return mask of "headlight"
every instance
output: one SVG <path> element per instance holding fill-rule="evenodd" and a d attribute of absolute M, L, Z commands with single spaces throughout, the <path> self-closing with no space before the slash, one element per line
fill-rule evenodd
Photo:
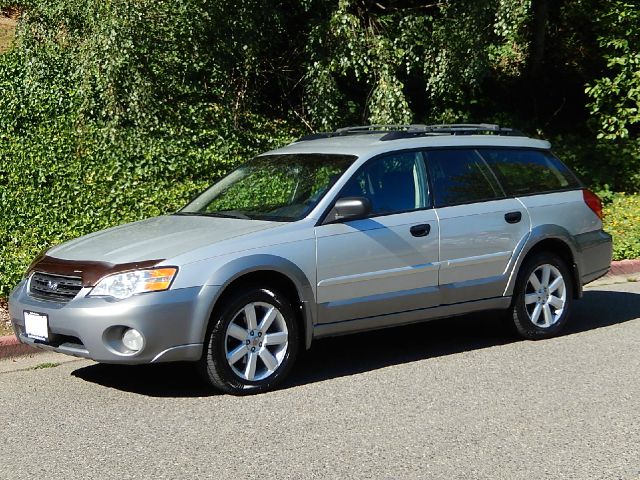
<path fill-rule="evenodd" d="M 88 296 L 107 296 L 119 299 L 124 299 L 136 294 L 150 292 L 168 290 L 177 272 L 178 268 L 160 268 L 131 271 L 112 275 L 102 278 L 91 291 Z"/>

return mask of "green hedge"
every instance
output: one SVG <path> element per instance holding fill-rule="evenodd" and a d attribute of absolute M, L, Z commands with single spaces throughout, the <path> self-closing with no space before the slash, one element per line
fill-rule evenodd
<path fill-rule="evenodd" d="M 199 191 L 254 154 L 285 144 L 298 133 L 281 122 L 267 122 L 255 117 L 245 119 L 247 123 L 241 131 L 220 121 L 215 129 L 192 131 L 163 130 L 150 134 L 131 129 L 110 130 L 93 127 L 78 128 L 71 124 L 55 124 L 34 129 L 27 134 L 11 135 L 0 132 L 0 296 L 6 296 L 19 279 L 30 262 L 42 249 L 75 237 L 115 225 L 177 210 Z"/>
<path fill-rule="evenodd" d="M 604 229 L 613 236 L 613 260 L 634 259 L 640 257 L 640 195 L 631 195 L 623 193 L 603 195 L 607 201 L 604 210 L 605 215 L 604 222 Z"/>

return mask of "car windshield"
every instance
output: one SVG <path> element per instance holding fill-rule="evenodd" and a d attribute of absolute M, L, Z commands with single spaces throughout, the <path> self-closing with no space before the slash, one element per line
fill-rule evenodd
<path fill-rule="evenodd" d="M 183 215 L 199 215 L 275 221 L 296 221 L 307 215 L 318 203 L 326 192 L 353 162 L 356 157 L 349 155 L 315 154 L 285 154 L 283 155 L 269 155 L 257 157 L 243 165 L 213 185 L 176 214 Z"/>

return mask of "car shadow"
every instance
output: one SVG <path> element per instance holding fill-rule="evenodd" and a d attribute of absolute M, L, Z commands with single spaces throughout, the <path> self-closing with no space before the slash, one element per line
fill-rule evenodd
<path fill-rule="evenodd" d="M 153 397 L 179 397 L 183 398 L 213 396 L 221 394 L 205 384 L 202 377 L 192 363 L 184 363 L 173 363 L 141 365 L 129 365 L 95 364 L 74 370 L 72 375 L 83 380 L 103 386 L 137 394 Z"/>
<path fill-rule="evenodd" d="M 437 320 L 418 324 L 315 341 L 312 349 L 302 355 L 283 389 L 345 376 L 349 376 L 390 366 L 522 341 L 513 331 L 503 312 L 482 312 L 474 314 Z M 193 364 L 184 363 L 135 366 L 96 364 L 75 370 L 72 374 L 78 378 L 107 387 L 154 397 L 197 397 L 217 395 L 217 392 L 205 386 Z M 640 294 L 614 291 L 588 290 L 581 301 L 575 303 L 572 321 L 568 325 L 564 335 L 570 335 L 623 323 L 640 317 Z"/>

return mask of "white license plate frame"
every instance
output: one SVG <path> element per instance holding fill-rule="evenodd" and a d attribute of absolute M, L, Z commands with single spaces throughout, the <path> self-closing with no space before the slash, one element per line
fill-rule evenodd
<path fill-rule="evenodd" d="M 25 335 L 29 338 L 42 341 L 48 341 L 49 335 L 49 323 L 47 314 L 25 310 L 23 311 L 23 315 L 25 326 Z"/>

